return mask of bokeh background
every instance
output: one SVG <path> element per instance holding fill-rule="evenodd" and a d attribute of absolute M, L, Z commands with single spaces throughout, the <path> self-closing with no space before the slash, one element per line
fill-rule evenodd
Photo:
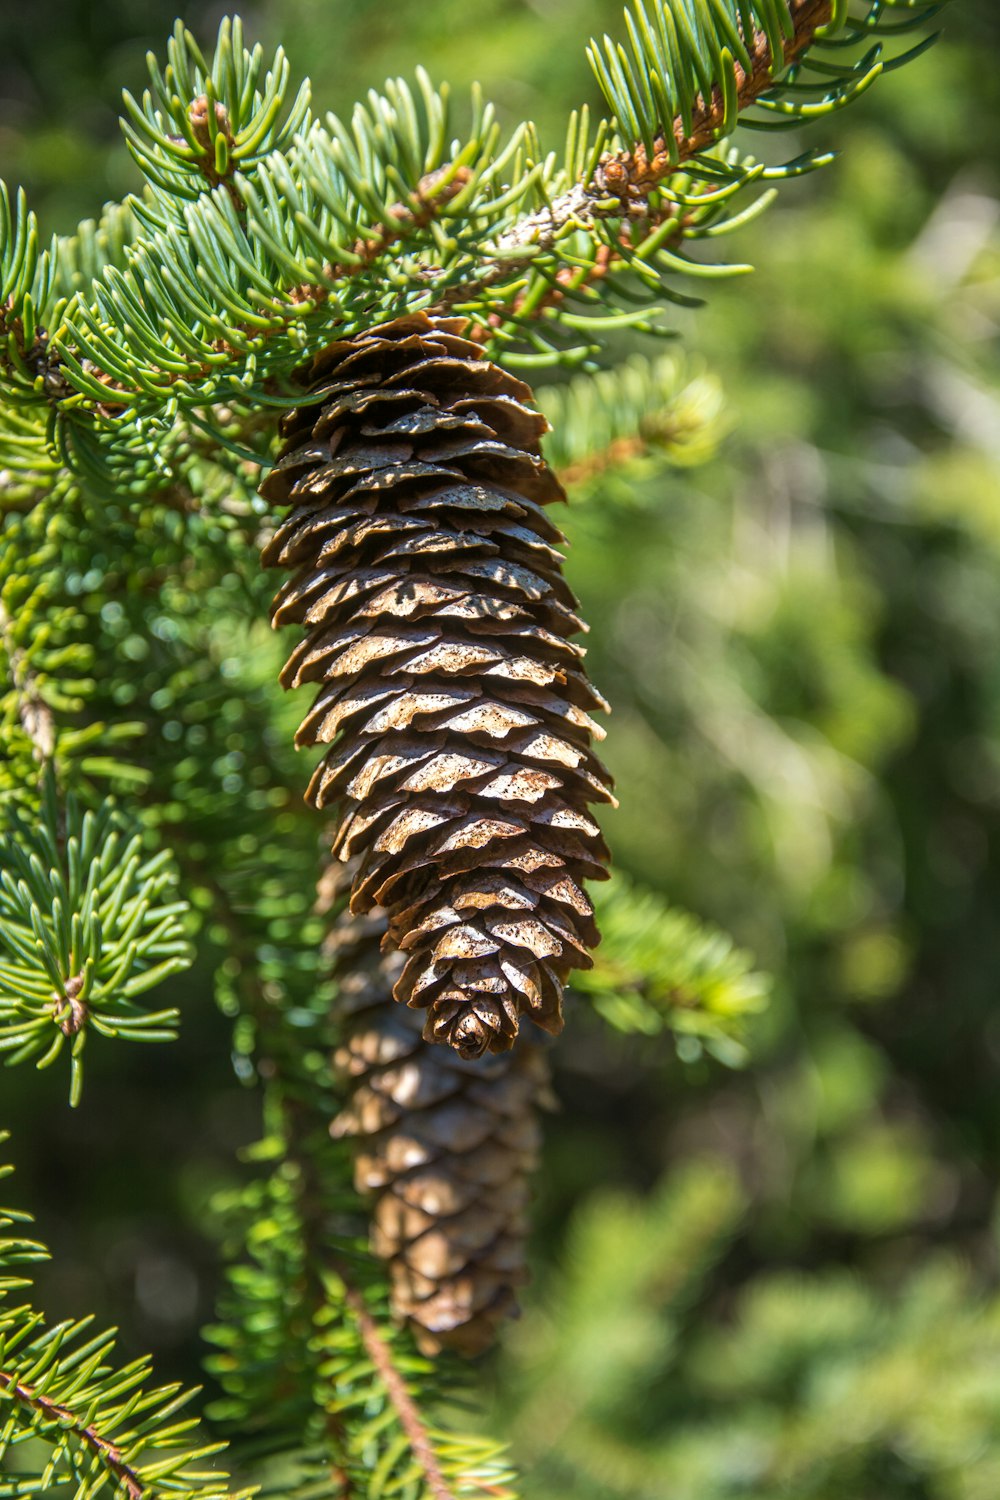
<path fill-rule="evenodd" d="M 570 575 L 591 625 L 590 670 L 615 704 L 607 751 L 622 803 L 606 824 L 617 862 L 674 901 L 728 929 L 775 978 L 773 1002 L 752 1029 L 746 1067 L 680 1058 L 669 1040 L 615 1038 L 579 1007 L 555 1055 L 558 1097 L 538 1190 L 534 1288 L 501 1356 L 481 1368 L 485 1421 L 509 1433 L 531 1497 L 773 1500 L 994 1500 L 1000 1492 L 1000 921 L 1000 162 L 999 17 L 992 0 L 952 0 L 937 47 L 813 133 L 843 153 L 829 170 L 786 186 L 776 207 L 724 247 L 756 274 L 713 285 L 707 305 L 674 321 L 693 358 L 723 383 L 729 433 L 711 461 L 690 470 L 657 463 L 605 478 L 571 519 Z M 207 1202 L 234 1178 L 234 1152 L 258 1133 L 257 1103 L 230 1068 L 230 1024 L 214 1007 L 206 963 L 175 986 L 186 1016 L 177 1046 L 94 1057 L 84 1105 L 71 1116 L 61 1079 L 2 1075 L 2 1120 L 17 1132 L 20 1192 L 57 1254 L 41 1285 L 53 1315 L 91 1311 L 121 1324 L 127 1353 L 153 1347 L 163 1374 L 199 1379 L 199 1328 L 211 1315 L 218 1271 Z M 557 146 L 569 108 L 596 95 L 583 52 L 589 34 L 619 26 L 619 7 L 594 0 L 270 0 L 242 11 L 249 37 L 286 47 L 296 71 L 313 77 L 315 105 L 345 113 L 366 88 L 420 63 L 461 90 L 478 77 L 508 123 L 530 116 Z M 210 45 L 223 7 L 172 0 L 49 0 L 4 8 L 0 22 L 0 176 L 25 187 L 47 230 L 67 231 L 138 181 L 116 127 L 120 88 L 142 89 L 146 49 L 160 52 L 177 13 Z M 607 362 L 646 347 L 632 334 L 608 345 Z"/>

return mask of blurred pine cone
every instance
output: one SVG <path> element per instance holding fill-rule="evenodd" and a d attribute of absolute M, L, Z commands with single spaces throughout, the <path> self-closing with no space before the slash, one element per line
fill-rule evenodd
<path fill-rule="evenodd" d="M 286 688 L 317 680 L 322 690 L 298 732 L 297 744 L 331 743 L 307 793 L 317 808 L 337 804 L 340 820 L 333 851 L 343 860 L 361 856 L 350 902 L 355 913 L 386 907 L 391 941 L 407 956 L 393 990 L 398 1001 L 427 1010 L 424 1037 L 447 1041 L 466 1058 L 510 1048 L 524 1012 L 550 1033 L 560 1030 L 562 984 L 599 938 L 582 880 L 603 874 L 608 852 L 586 804 L 610 798 L 608 775 L 590 749 L 591 736 L 604 737 L 586 710 L 606 706 L 587 681 L 570 636 L 583 628 L 561 573 L 560 534 L 541 507 L 566 497 L 538 448 L 546 421 L 529 406 L 531 391 L 459 334 L 465 323 L 417 314 L 332 345 L 308 369 L 309 396 L 283 419 L 284 449 L 260 491 L 269 501 L 294 507 L 264 551 L 264 562 L 297 569 L 276 598 L 273 623 L 300 622 L 308 631 L 281 674 Z"/>
<path fill-rule="evenodd" d="M 516 1310 L 516 1290 L 525 1280 L 526 1207 L 540 1143 L 536 1107 L 549 1101 L 548 1070 L 540 1049 L 521 1037 L 514 1049 L 499 1056 L 464 1061 L 455 1051 L 421 1040 L 419 1015 L 393 1001 L 392 989 L 404 961 L 397 951 L 379 951 L 387 920 L 381 911 L 360 918 L 344 911 L 332 928 L 326 944 L 338 982 L 338 1010 L 344 1039 L 335 1056 L 335 1066 L 353 1084 L 350 1100 L 333 1125 L 333 1135 L 356 1139 L 355 1180 L 359 1192 L 374 1197 L 371 1249 L 388 1263 L 394 1313 L 410 1323 L 422 1352 L 433 1355 L 447 1347 L 468 1356 L 481 1353 L 493 1342 L 499 1323 Z"/>

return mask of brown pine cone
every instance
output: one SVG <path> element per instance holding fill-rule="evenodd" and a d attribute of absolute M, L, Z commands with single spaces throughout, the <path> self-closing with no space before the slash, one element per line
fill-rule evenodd
<path fill-rule="evenodd" d="M 379 910 L 360 917 L 345 911 L 334 925 L 326 944 L 338 982 L 337 1009 L 344 1039 L 335 1055 L 335 1067 L 353 1085 L 350 1100 L 332 1125 L 333 1135 L 356 1139 L 355 1180 L 359 1192 L 374 1197 L 371 1249 L 389 1265 L 393 1311 L 412 1326 L 420 1350 L 433 1356 L 446 1347 L 466 1355 L 480 1354 L 493 1343 L 499 1323 L 517 1311 L 516 1292 L 526 1279 L 525 1256 L 529 1179 L 537 1163 L 540 1134 L 535 1107 L 550 1101 L 547 1066 L 539 1048 L 523 1038 L 505 1054 L 464 1061 L 454 1050 L 422 1041 L 420 1016 L 392 1000 L 392 989 L 404 961 L 398 951 L 379 951 L 387 920 Z"/>
<path fill-rule="evenodd" d="M 391 941 L 407 956 L 393 991 L 398 1001 L 427 1010 L 424 1037 L 448 1042 L 466 1058 L 510 1048 L 524 1012 L 550 1033 L 561 1029 L 561 990 L 571 968 L 590 965 L 587 949 L 599 940 L 582 880 L 605 874 L 606 847 L 586 804 L 611 800 L 609 777 L 589 746 L 602 733 L 586 710 L 605 706 L 581 668 L 582 649 L 566 638 L 583 628 L 561 573 L 560 535 L 541 507 L 566 497 L 538 448 L 545 418 L 529 407 L 530 389 L 486 359 L 459 331 L 465 323 L 417 314 L 333 345 L 311 363 L 304 403 L 283 419 L 284 449 L 260 491 L 270 501 L 294 506 L 263 553 L 265 562 L 297 569 L 276 598 L 273 623 L 299 622 L 308 631 L 281 674 L 286 688 L 316 680 L 322 687 L 297 736 L 297 744 L 330 743 L 307 794 L 320 809 L 335 803 L 340 815 L 334 851 L 343 861 L 361 856 L 350 903 L 355 912 L 387 908 Z"/>

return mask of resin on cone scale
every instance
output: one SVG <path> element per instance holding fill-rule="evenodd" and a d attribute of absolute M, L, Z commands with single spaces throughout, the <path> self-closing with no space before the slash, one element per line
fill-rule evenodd
<path fill-rule="evenodd" d="M 319 694 L 297 733 L 298 745 L 329 745 L 308 789 L 312 803 L 338 812 L 334 855 L 358 863 L 351 896 L 352 911 L 387 910 L 389 942 L 406 957 L 393 989 L 397 1000 L 426 1012 L 424 1034 L 470 1058 L 510 1048 L 524 1014 L 550 1033 L 562 1028 L 562 988 L 572 968 L 586 965 L 598 936 L 583 881 L 606 874 L 607 849 L 587 804 L 612 801 L 609 777 L 591 748 L 603 734 L 590 713 L 606 706 L 584 675 L 574 599 L 562 576 L 561 536 L 544 508 L 566 497 L 538 446 L 546 427 L 524 384 L 488 360 L 461 332 L 465 323 L 415 314 L 332 345 L 311 363 L 303 402 L 282 420 L 283 450 L 261 489 L 268 501 L 292 508 L 263 552 L 265 563 L 292 571 L 275 602 L 274 624 L 299 623 L 306 631 L 281 674 L 285 687 L 317 682 Z"/>

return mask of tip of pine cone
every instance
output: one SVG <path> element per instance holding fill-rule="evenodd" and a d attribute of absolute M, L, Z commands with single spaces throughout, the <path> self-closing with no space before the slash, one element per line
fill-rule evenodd
<path fill-rule="evenodd" d="M 497 1050 L 497 1033 L 483 1019 L 470 1010 L 454 1019 L 443 1029 L 435 1025 L 433 1016 L 428 1016 L 428 1024 L 424 1031 L 425 1039 L 445 1042 L 454 1049 L 463 1060 L 472 1061 L 483 1057 L 490 1049 Z"/>
<path fill-rule="evenodd" d="M 482 1057 L 489 1049 L 493 1034 L 477 1017 L 465 1017 L 455 1026 L 449 1039 L 452 1046 L 464 1060 L 473 1060 Z"/>

